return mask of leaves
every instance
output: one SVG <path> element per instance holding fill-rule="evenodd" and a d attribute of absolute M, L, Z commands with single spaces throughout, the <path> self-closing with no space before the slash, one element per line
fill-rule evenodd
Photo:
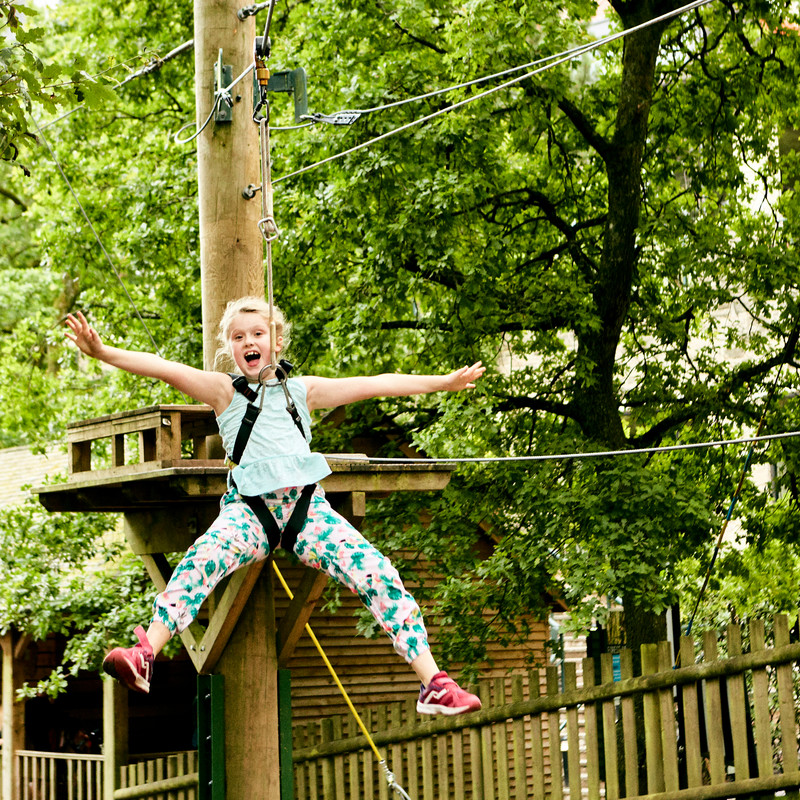
<path fill-rule="evenodd" d="M 764 8 L 709 6 L 674 20 L 657 35 L 641 34 L 551 69 L 345 157 L 276 184 L 275 210 L 282 236 L 275 248 L 276 297 L 294 324 L 293 359 L 303 374 L 350 375 L 388 371 L 444 372 L 480 358 L 492 368 L 476 390 L 459 396 L 386 399 L 355 407 L 339 431 L 316 429 L 319 447 L 340 452 L 366 431 L 384 435 L 387 455 L 407 440 L 434 456 L 570 454 L 722 439 L 755 428 L 773 383 L 777 398 L 769 410 L 776 431 L 793 427 L 798 311 L 798 158 L 791 145 L 775 150 L 777 132 L 798 124 L 796 8 L 783 2 Z M 50 117 L 65 96 L 86 106 L 45 132 L 147 327 L 143 326 L 46 152 L 30 150 L 31 177 L 0 163 L 0 413 L 3 444 L 40 444 L 62 433 L 68 420 L 179 399 L 169 388 L 87 363 L 60 340 L 62 314 L 82 307 L 111 344 L 150 350 L 149 330 L 166 356 L 199 366 L 202 357 L 194 152 L 170 145 L 170 134 L 195 113 L 190 64 L 179 60 L 113 91 L 108 87 L 155 51 L 163 54 L 190 36 L 191 5 L 134 0 L 119 6 L 64 2 L 47 18 L 44 37 L 12 3 L 15 40 L 0 56 L 11 66 L 13 102 L 0 106 L 0 123 L 16 127 L 8 159 L 29 133 L 28 101 Z M 606 601 L 621 598 L 657 613 L 681 594 L 691 602 L 743 461 L 743 452 L 720 448 L 695 452 L 460 468 L 442 496 L 397 495 L 369 509 L 369 535 L 387 549 L 420 553 L 440 564 L 446 579 L 422 589 L 434 600 L 447 634 L 441 650 L 451 660 L 478 660 L 489 637 L 513 641 L 553 595 L 569 601 L 578 628 L 604 616 Z M 595 3 L 463 3 L 429 0 L 335 6 L 314 0 L 276 8 L 271 69 L 305 67 L 312 111 L 379 107 L 545 58 L 590 40 Z M 272 173 L 276 179 L 497 85 L 491 81 L 363 115 L 355 125 L 274 132 Z M 739 508 L 754 548 L 776 540 L 793 553 L 792 505 L 772 507 L 748 480 Z M 778 479 L 793 502 L 797 496 L 796 456 L 788 442 L 758 457 L 786 464 Z M 612 29 L 631 27 L 648 13 L 641 2 L 607 12 Z M 274 125 L 294 121 L 290 100 L 278 95 L 273 104 Z"/>

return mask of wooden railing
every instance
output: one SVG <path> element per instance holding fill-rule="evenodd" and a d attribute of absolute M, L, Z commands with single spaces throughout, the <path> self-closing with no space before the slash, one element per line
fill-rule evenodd
<path fill-rule="evenodd" d="M 773 647 L 767 650 L 763 622 L 753 622 L 749 629 L 749 653 L 743 654 L 740 628 L 731 625 L 724 643 L 727 657 L 719 658 L 717 636 L 706 634 L 700 646 L 689 636 L 680 641 L 680 664 L 674 668 L 668 642 L 642 647 L 642 675 L 633 677 L 631 652 L 583 661 L 583 686 L 578 686 L 576 664 L 565 663 L 561 677 L 555 666 L 510 679 L 510 688 L 503 679 L 481 687 L 485 710 L 469 715 L 417 724 L 411 710 L 395 706 L 368 719 L 396 781 L 416 800 L 560 800 L 564 798 L 664 800 L 704 800 L 739 797 L 769 792 L 795 797 L 800 784 L 797 717 L 793 689 L 793 669 L 800 661 L 800 643 L 790 644 L 786 617 L 775 619 Z M 296 797 L 300 800 L 357 800 L 375 797 L 388 800 L 390 790 L 363 738 L 350 736 L 350 722 L 336 719 L 307 727 L 297 735 L 294 749 Z"/>
<path fill-rule="evenodd" d="M 114 800 L 132 800 L 136 798 L 145 798 L 149 800 L 196 800 L 198 776 L 197 755 L 195 750 L 166 756 L 144 760 L 122 767 L 120 777 L 120 788 L 114 792 Z"/>
<path fill-rule="evenodd" d="M 103 757 L 98 755 L 70 754 L 25 750 L 17 750 L 16 754 L 19 778 L 18 791 L 18 800 L 103 800 Z"/>

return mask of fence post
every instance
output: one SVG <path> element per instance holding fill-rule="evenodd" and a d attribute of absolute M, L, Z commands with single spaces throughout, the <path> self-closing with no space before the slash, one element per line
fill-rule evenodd
<path fill-rule="evenodd" d="M 776 668 L 781 736 L 781 759 L 784 775 L 796 775 L 798 770 L 797 739 L 798 741 L 796 716 L 793 693 L 792 664 L 783 664 Z M 774 620 L 774 646 L 778 648 L 788 645 L 790 641 L 788 622 L 786 615 L 777 615 Z M 794 791 L 786 791 L 787 800 L 800 800 L 800 792 Z"/>
<path fill-rule="evenodd" d="M 114 790 L 120 787 L 120 768 L 128 762 L 128 690 L 116 681 L 104 677 L 103 684 L 103 800 L 113 800 Z"/>

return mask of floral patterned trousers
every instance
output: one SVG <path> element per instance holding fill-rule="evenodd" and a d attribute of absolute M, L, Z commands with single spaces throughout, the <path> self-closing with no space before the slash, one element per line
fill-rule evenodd
<path fill-rule="evenodd" d="M 427 634 L 418 604 L 404 587 L 397 569 L 348 522 L 331 508 L 321 488 L 317 487 L 310 501 L 307 518 L 297 537 L 294 551 L 302 563 L 324 572 L 357 594 L 381 627 L 390 637 L 398 654 L 409 663 L 428 649 Z M 203 602 L 222 578 L 239 568 L 266 558 L 269 554 L 269 544 L 262 526 L 255 514 L 235 489 L 229 489 L 221 500 L 221 511 L 214 523 L 192 546 L 175 569 L 165 591 L 157 596 L 154 603 L 154 619 L 162 623 L 173 633 L 184 630 L 196 616 Z M 292 487 L 262 496 L 281 530 L 286 526 L 303 487 Z"/>

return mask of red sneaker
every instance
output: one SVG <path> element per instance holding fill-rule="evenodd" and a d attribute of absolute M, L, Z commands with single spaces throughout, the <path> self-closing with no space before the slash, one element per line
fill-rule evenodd
<path fill-rule="evenodd" d="M 446 672 L 441 671 L 434 676 L 427 687 L 422 686 L 417 704 L 417 713 L 433 715 L 439 714 L 448 715 L 455 715 L 472 711 L 478 711 L 481 707 L 481 702 L 478 697 L 460 688 L 456 682 L 450 678 Z"/>
<path fill-rule="evenodd" d="M 116 679 L 129 689 L 142 693 L 149 693 L 153 670 L 154 657 L 152 648 L 148 640 L 144 629 L 140 625 L 134 631 L 140 641 L 131 648 L 115 648 L 108 653 L 103 662 L 103 670 Z"/>

